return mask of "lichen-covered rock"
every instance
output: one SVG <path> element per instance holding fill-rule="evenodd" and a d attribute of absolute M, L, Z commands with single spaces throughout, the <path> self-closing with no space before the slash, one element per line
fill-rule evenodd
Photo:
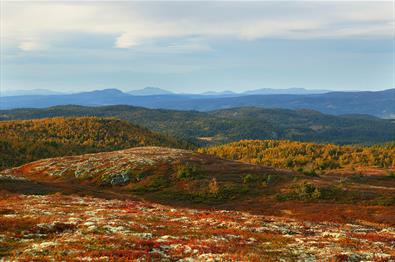
<path fill-rule="evenodd" d="M 118 186 L 120 185 L 124 185 L 130 182 L 131 181 L 130 172 L 129 170 L 125 170 L 121 172 L 116 174 L 112 174 L 107 176 L 102 177 L 102 185 L 114 185 Z"/>

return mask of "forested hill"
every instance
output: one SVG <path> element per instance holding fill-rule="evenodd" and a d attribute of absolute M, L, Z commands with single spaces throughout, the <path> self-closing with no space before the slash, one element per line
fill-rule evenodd
<path fill-rule="evenodd" d="M 81 117 L 77 118 L 49 118 L 33 120 L 26 120 L 6 121 L 0 122 L 0 169 L 17 165 L 43 158 L 59 156 L 73 155 L 122 149 L 138 146 L 161 146 L 181 148 L 187 147 L 187 143 L 181 143 L 174 139 L 148 130 L 132 124 L 128 122 L 115 119 L 90 117 Z"/>
<path fill-rule="evenodd" d="M 395 123 L 391 120 L 380 119 L 372 116 L 361 115 L 333 116 L 310 110 L 269 109 L 248 107 L 228 109 L 208 112 L 186 111 L 151 109 L 123 105 L 117 106 L 89 107 L 69 105 L 38 109 L 26 109 L 0 110 L 0 120 L 25 119 L 62 116 L 85 116 L 114 117 L 135 123 L 149 129 L 187 140 L 199 145 L 216 144 L 237 141 L 243 139 L 283 139 L 303 141 L 337 143 L 343 144 L 352 143 L 368 144 L 395 141 Z"/>
<path fill-rule="evenodd" d="M 245 162 L 295 170 L 309 172 L 319 172 L 325 170 L 344 168 L 353 169 L 360 166 L 369 167 L 374 167 L 395 170 L 395 143 L 390 143 L 383 145 L 377 145 L 365 147 L 363 146 L 342 146 L 330 144 L 319 144 L 290 141 L 260 140 L 245 140 L 241 141 L 207 148 L 199 148 L 199 152 L 215 155 L 230 160 L 239 160 Z"/>

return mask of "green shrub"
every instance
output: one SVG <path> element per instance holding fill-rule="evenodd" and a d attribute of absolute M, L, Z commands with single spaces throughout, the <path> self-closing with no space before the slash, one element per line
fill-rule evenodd
<path fill-rule="evenodd" d="M 278 180 L 279 182 L 280 176 L 274 174 L 270 174 L 266 176 L 265 179 L 266 184 L 270 185 L 276 183 Z"/>
<path fill-rule="evenodd" d="M 278 200 L 282 201 L 287 200 L 299 200 L 303 201 L 320 200 L 338 200 L 340 197 L 345 195 L 345 191 L 342 190 L 336 187 L 319 187 L 311 183 L 305 181 L 301 184 L 294 185 L 289 193 L 279 194 L 276 196 Z"/>
<path fill-rule="evenodd" d="M 296 197 L 302 200 L 313 199 L 318 199 L 322 196 L 321 195 L 320 189 L 313 184 L 305 182 L 304 183 L 296 186 L 294 186 L 293 191 L 294 194 L 296 194 Z"/>
<path fill-rule="evenodd" d="M 395 171 L 387 171 L 386 175 L 389 177 L 394 178 L 395 178 Z"/>
<path fill-rule="evenodd" d="M 395 205 L 395 197 L 393 196 L 382 196 L 372 201 L 371 204 L 376 205 L 384 206 L 388 206 Z"/>
<path fill-rule="evenodd" d="M 307 176 L 310 177 L 319 177 L 319 176 L 315 170 L 306 170 L 302 169 L 302 173 Z"/>
<path fill-rule="evenodd" d="M 359 173 L 355 173 L 357 174 L 352 174 L 352 175 L 346 178 L 346 182 L 349 181 L 354 182 L 358 182 L 360 183 L 365 181 L 366 179 L 366 178 L 363 174 Z"/>
<path fill-rule="evenodd" d="M 244 184 L 248 184 L 256 182 L 259 180 L 258 176 L 253 174 L 248 174 L 242 177 L 242 183 Z"/>
<path fill-rule="evenodd" d="M 143 184 L 137 184 L 133 189 L 139 192 L 151 192 L 156 191 L 160 189 L 162 189 L 168 186 L 169 186 L 169 180 L 164 176 L 151 176 L 153 177 L 148 177 L 144 182 L 143 180 Z"/>
<path fill-rule="evenodd" d="M 177 179 L 184 180 L 182 179 L 188 180 L 192 180 L 197 178 L 200 177 L 201 173 L 199 169 L 196 166 L 188 164 L 180 164 L 175 167 L 175 174 Z"/>

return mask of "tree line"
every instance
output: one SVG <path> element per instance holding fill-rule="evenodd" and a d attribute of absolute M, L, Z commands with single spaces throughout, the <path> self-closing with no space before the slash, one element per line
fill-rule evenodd
<path fill-rule="evenodd" d="M 395 143 L 390 143 L 370 146 L 321 144 L 300 142 L 285 140 L 242 140 L 242 141 L 221 145 L 198 149 L 198 152 L 216 155 L 223 158 L 276 167 L 292 169 L 300 171 L 305 170 L 326 170 L 342 168 L 353 168 L 357 166 L 374 166 L 382 168 L 395 168 Z"/>
<path fill-rule="evenodd" d="M 189 146 L 188 144 L 158 133 L 152 132 L 147 129 L 134 125 L 128 122 L 110 118 L 84 117 L 71 118 L 57 117 L 32 120 L 8 121 L 0 121 L 0 169 L 19 165 L 39 159 L 60 156 L 73 155 L 116 150 L 139 146 L 161 146 L 181 148 L 185 148 Z"/>

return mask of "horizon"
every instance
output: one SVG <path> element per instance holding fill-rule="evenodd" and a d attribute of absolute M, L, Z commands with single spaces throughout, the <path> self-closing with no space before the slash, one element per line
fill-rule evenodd
<path fill-rule="evenodd" d="M 375 1 L 293 0 L 0 0 L 0 261 L 315 261 L 395 261 L 395 0 Z"/>
<path fill-rule="evenodd" d="M 196 93 L 230 91 L 238 93 L 249 90 L 265 88 L 276 89 L 299 88 L 338 91 L 375 91 L 395 88 L 394 15 L 392 1 L 375 2 L 357 1 L 348 2 L 314 1 L 275 2 L 271 1 L 253 2 L 79 2 L 53 1 L 35 2 L 1 1 L 1 78 L 0 87 L 2 92 L 17 90 L 48 89 L 55 91 L 78 92 L 114 88 L 124 91 L 138 90 L 148 86 L 152 86 L 178 93 Z"/>
<path fill-rule="evenodd" d="M 139 91 L 148 90 L 151 88 L 163 91 L 169 92 L 169 95 L 189 95 L 187 94 L 196 95 L 213 95 L 217 94 L 226 93 L 238 95 L 259 95 L 257 94 L 250 94 L 247 92 L 256 91 L 273 91 L 276 95 L 275 91 L 284 91 L 286 92 L 277 94 L 288 94 L 286 91 L 298 90 L 315 92 L 313 91 L 321 91 L 318 93 L 343 92 L 377 92 L 390 90 L 395 88 L 390 88 L 378 90 L 346 90 L 312 89 L 308 89 L 299 87 L 281 88 L 263 88 L 244 90 L 239 91 L 225 90 L 212 91 L 192 92 L 183 92 L 171 91 L 171 90 L 158 87 L 147 86 L 142 88 L 136 89 L 131 89 L 127 90 L 113 87 L 104 88 L 100 89 L 76 90 L 64 90 L 60 91 L 53 89 L 43 89 L 39 88 L 35 89 L 26 89 L 6 90 L 4 93 L 4 90 L 0 90 L 0 97 L 13 96 L 19 96 L 21 94 L 13 95 L 13 92 L 33 92 L 28 95 L 34 94 L 35 96 L 34 91 L 50 92 L 49 95 L 63 95 L 94 92 L 97 91 L 115 90 L 120 91 L 127 94 L 135 91 Z M 36 94 L 39 95 L 46 95 L 44 94 Z M 144 96 L 143 94 L 138 96 Z M 266 95 L 262 93 L 261 95 Z M 12 93 L 10 96 L 9 93 Z"/>

